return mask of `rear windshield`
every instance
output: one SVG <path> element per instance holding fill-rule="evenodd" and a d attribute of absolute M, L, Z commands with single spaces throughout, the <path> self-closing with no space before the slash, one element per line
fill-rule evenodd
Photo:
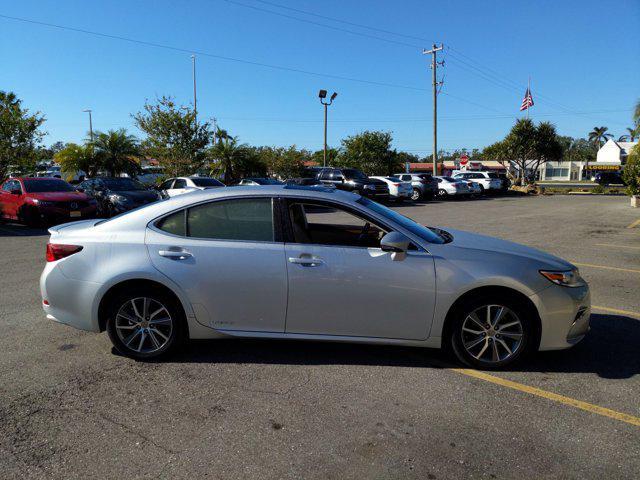
<path fill-rule="evenodd" d="M 24 180 L 23 182 L 27 193 L 55 192 L 69 192 L 74 191 L 73 187 L 69 184 L 62 180 L 58 180 L 53 179 L 49 180 Z"/>
<path fill-rule="evenodd" d="M 359 170 L 355 169 L 343 169 L 342 172 L 346 178 L 351 179 L 357 179 L 368 180 L 368 178 L 364 173 Z"/>
<path fill-rule="evenodd" d="M 218 187 L 223 186 L 225 185 L 221 182 L 213 178 L 193 178 L 191 179 L 196 186 L 201 187 Z"/>
<path fill-rule="evenodd" d="M 425 180 L 432 180 L 432 175 L 426 174 L 421 174 L 417 176 Z"/>
<path fill-rule="evenodd" d="M 491 178 L 498 179 L 500 178 L 498 174 L 491 172 L 493 173 L 488 173 L 488 177 Z"/>

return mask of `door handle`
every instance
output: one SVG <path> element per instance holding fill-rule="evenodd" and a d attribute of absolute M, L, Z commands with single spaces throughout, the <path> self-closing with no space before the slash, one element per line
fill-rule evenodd
<path fill-rule="evenodd" d="M 322 259 L 309 257 L 289 257 L 288 260 L 290 263 L 313 267 L 322 265 L 324 262 Z"/>
<path fill-rule="evenodd" d="M 161 250 L 157 253 L 161 256 L 172 259 L 179 260 L 184 260 L 192 257 L 193 255 L 190 253 L 185 251 L 169 250 Z"/>

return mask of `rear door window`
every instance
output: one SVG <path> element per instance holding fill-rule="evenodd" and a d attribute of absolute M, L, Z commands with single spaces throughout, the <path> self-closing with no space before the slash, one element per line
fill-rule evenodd
<path fill-rule="evenodd" d="M 271 198 L 248 198 L 218 201 L 192 207 L 187 210 L 187 235 L 191 237 L 224 240 L 255 241 L 274 242 L 274 226 L 272 202 Z"/>

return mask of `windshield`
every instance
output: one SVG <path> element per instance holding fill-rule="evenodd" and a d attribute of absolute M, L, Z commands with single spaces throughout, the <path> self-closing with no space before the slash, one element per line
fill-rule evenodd
<path fill-rule="evenodd" d="M 58 180 L 53 179 L 49 180 L 23 180 L 26 192 L 31 193 L 54 192 L 70 192 L 74 191 L 73 187 L 69 184 L 62 180 Z"/>
<path fill-rule="evenodd" d="M 146 188 L 140 183 L 136 181 L 129 178 L 105 178 L 100 180 L 105 186 L 108 190 L 115 191 L 131 191 L 146 190 Z"/>
<path fill-rule="evenodd" d="M 500 178 L 498 174 L 496 173 L 488 173 L 488 177 L 491 178 L 498 179 Z"/>
<path fill-rule="evenodd" d="M 396 177 L 385 177 L 386 179 L 391 181 L 394 182 L 401 182 L 400 178 Z"/>
<path fill-rule="evenodd" d="M 224 186 L 224 184 L 217 180 L 213 178 L 193 178 L 191 179 L 196 186 L 201 187 L 217 187 Z"/>
<path fill-rule="evenodd" d="M 442 176 L 444 177 L 440 177 L 444 180 L 451 183 L 454 183 L 460 180 L 456 179 L 455 179 L 451 177 L 446 176 Z"/>
<path fill-rule="evenodd" d="M 345 177 L 349 179 L 355 179 L 368 180 L 368 177 L 362 172 L 356 169 L 343 169 L 342 171 Z"/>
<path fill-rule="evenodd" d="M 446 243 L 447 240 L 441 235 L 424 226 L 417 223 L 413 220 L 398 213 L 384 206 L 365 197 L 361 197 L 356 202 L 360 204 L 382 216 L 400 225 L 419 237 L 431 243 L 440 244 Z"/>

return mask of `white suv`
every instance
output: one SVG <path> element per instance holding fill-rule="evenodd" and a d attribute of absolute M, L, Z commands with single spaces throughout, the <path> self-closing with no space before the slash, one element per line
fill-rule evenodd
<path fill-rule="evenodd" d="M 464 171 L 465 172 L 454 173 L 452 178 L 463 180 L 471 180 L 479 184 L 483 192 L 492 190 L 497 191 L 502 189 L 502 181 L 497 176 L 493 178 L 494 173 L 481 171 L 474 172 Z"/>

